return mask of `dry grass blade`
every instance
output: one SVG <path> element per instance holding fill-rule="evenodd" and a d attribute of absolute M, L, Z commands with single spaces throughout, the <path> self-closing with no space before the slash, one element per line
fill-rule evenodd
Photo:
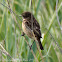
<path fill-rule="evenodd" d="M 10 57 L 12 59 L 13 59 L 10 55 L 4 48 L 0 43 L 0 45 L 1 51 L 6 55 Z"/>
<path fill-rule="evenodd" d="M 56 14 L 58 23 L 61 30 L 61 34 L 62 32 L 62 28 L 59 21 L 58 12 L 57 8 L 58 2 L 58 0 L 56 0 Z"/>
<path fill-rule="evenodd" d="M 31 20 L 32 26 L 32 33 L 33 31 L 33 18 L 32 14 L 31 15 L 31 18 L 32 22 Z M 31 0 L 31 14 L 32 13 L 32 0 Z"/>

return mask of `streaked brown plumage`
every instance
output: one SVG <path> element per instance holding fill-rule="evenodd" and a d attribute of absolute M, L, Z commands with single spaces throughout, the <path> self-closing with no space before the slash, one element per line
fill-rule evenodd
<path fill-rule="evenodd" d="M 39 24 L 34 17 L 32 13 L 29 12 L 24 12 L 24 13 L 22 13 L 22 17 L 23 17 L 22 27 L 23 31 L 29 37 L 33 39 L 36 41 L 36 39 L 37 39 L 38 42 L 41 50 L 43 50 L 43 47 L 41 43 L 40 38 L 43 38 L 41 36 L 40 26 Z M 32 33 L 32 19 L 31 19 L 31 14 L 33 19 L 33 33 Z M 34 35 L 33 35 L 34 32 Z M 37 38 L 35 39 L 35 38 Z M 34 37 L 35 36 L 35 37 Z"/>

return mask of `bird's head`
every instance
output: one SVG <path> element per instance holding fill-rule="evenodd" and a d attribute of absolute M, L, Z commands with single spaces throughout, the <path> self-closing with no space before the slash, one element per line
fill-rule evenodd
<path fill-rule="evenodd" d="M 30 18 L 31 20 L 31 15 L 34 17 L 32 14 L 33 13 L 28 12 L 24 12 L 23 14 L 22 12 L 22 17 L 25 18 Z"/>

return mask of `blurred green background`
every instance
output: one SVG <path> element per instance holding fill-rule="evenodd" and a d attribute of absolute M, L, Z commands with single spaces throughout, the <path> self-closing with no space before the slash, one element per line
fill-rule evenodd
<path fill-rule="evenodd" d="M 42 37 L 44 38 L 41 39 L 44 49 L 45 50 L 41 51 L 42 55 L 44 59 L 42 60 L 45 62 L 62 62 L 62 52 L 60 48 L 62 48 L 62 35 L 60 27 L 57 20 L 56 13 L 56 0 L 32 0 L 32 12 L 33 14 L 37 20 L 39 22 L 42 34 Z M 25 38 L 21 36 L 21 32 L 23 31 L 20 31 L 18 26 L 15 22 L 15 18 L 16 19 L 18 23 L 22 30 L 22 21 L 18 20 L 20 19 L 14 15 L 16 17 L 13 17 L 13 16 L 9 10 L 7 8 L 0 4 L 0 62 L 7 62 L 11 61 L 14 62 L 12 59 L 1 51 L 2 50 L 1 45 L 3 46 L 5 50 L 9 53 L 11 57 L 15 59 L 15 62 L 20 62 L 20 61 L 25 62 L 36 62 L 36 61 L 31 52 L 28 46 L 25 41 L 27 40 L 23 39 Z M 31 13 L 31 0 L 9 0 L 10 7 L 18 16 L 22 14 L 25 11 L 30 11 Z M 62 0 L 59 0 L 58 3 L 57 7 L 59 19 L 60 24 L 62 27 Z M 40 62 L 42 62 L 41 58 L 39 54 L 39 51 L 37 50 L 36 43 L 34 43 L 32 47 L 33 50 L 36 56 L 39 61 Z M 0 0 L 0 3 L 2 3 L 7 6 L 8 6 L 8 4 L 7 0 Z M 33 40 L 29 38 L 25 35 L 30 45 L 32 44 Z M 20 16 L 21 20 L 23 19 Z"/>

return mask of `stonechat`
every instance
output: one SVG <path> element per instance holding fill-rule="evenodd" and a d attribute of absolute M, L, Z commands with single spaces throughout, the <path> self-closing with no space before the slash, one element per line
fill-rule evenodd
<path fill-rule="evenodd" d="M 37 40 L 39 44 L 41 50 L 45 50 L 44 49 L 41 43 L 40 38 L 42 38 L 41 35 L 40 26 L 36 19 L 35 18 L 32 13 L 28 12 L 24 12 L 23 14 L 22 12 L 23 22 L 22 20 L 22 25 L 23 33 L 25 34 L 32 39 L 36 41 Z M 33 28 L 32 27 L 32 22 L 33 20 Z M 33 33 L 32 32 L 32 28 L 33 30 Z M 34 33 L 34 35 L 32 34 Z M 31 18 L 32 16 L 32 19 Z M 35 38 L 36 38 L 36 39 L 35 40 Z"/>

